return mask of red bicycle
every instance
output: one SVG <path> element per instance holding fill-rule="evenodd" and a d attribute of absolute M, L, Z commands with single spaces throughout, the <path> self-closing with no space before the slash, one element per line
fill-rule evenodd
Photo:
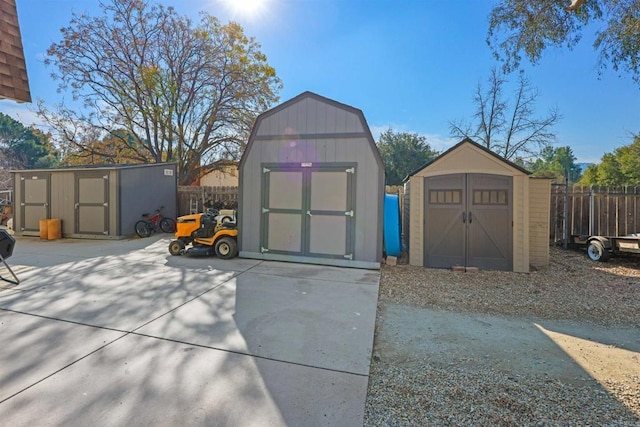
<path fill-rule="evenodd" d="M 142 214 L 143 219 L 135 223 L 135 231 L 138 236 L 142 238 L 148 237 L 152 234 L 160 230 L 166 233 L 173 233 L 176 229 L 176 223 L 174 219 L 168 217 L 164 217 L 161 212 L 164 206 L 159 207 L 161 208 L 155 210 L 153 214 L 146 213 Z"/>

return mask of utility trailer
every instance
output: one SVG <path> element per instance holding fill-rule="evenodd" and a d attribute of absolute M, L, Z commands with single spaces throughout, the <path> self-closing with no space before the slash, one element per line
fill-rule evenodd
<path fill-rule="evenodd" d="M 625 253 L 633 253 L 640 254 L 640 234 L 635 233 L 625 236 L 586 236 L 572 235 L 570 241 L 573 246 L 586 247 L 588 257 L 592 260 L 604 262 L 608 260 L 612 254 Z"/>

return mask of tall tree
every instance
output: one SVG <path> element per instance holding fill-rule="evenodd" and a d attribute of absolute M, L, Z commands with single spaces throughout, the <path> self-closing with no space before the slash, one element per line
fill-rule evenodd
<path fill-rule="evenodd" d="M 52 167 L 58 165 L 58 153 L 51 143 L 49 135 L 33 127 L 28 127 L 1 112 L 0 115 L 0 189 L 12 188 L 11 178 L 8 172 L 11 169 L 19 169 L 42 168 Z"/>
<path fill-rule="evenodd" d="M 386 185 L 401 185 L 405 177 L 414 170 L 436 157 L 439 153 L 432 149 L 426 138 L 416 133 L 396 132 L 390 129 L 382 133 L 377 144 L 386 169 Z"/>
<path fill-rule="evenodd" d="M 494 67 L 487 82 L 489 87 L 484 87 L 479 82 L 473 100 L 476 110 L 473 121 L 469 123 L 463 119 L 457 122 L 450 122 L 450 132 L 452 137 L 461 138 L 468 137 L 485 146 L 497 154 L 509 160 L 530 159 L 538 156 L 544 148 L 551 144 L 556 139 L 552 128 L 562 118 L 556 109 L 551 109 L 544 117 L 535 117 L 536 111 L 535 104 L 539 95 L 538 90 L 532 86 L 528 79 L 521 73 L 512 96 L 506 100 L 505 86 L 508 82 L 504 75 Z"/>
<path fill-rule="evenodd" d="M 57 158 L 58 154 L 56 150 L 50 142 L 50 135 L 45 133 L 34 127 L 28 127 L 8 116 L 0 112 L 0 149 L 11 168 L 21 169 L 36 168 L 45 168 L 57 165 Z"/>
<path fill-rule="evenodd" d="M 583 185 L 622 186 L 636 186 L 640 185 L 640 135 L 636 135 L 633 140 L 629 145 L 616 148 L 613 153 L 608 153 L 604 154 L 599 164 L 591 166 L 586 170 L 579 184 Z"/>
<path fill-rule="evenodd" d="M 534 161 L 526 164 L 525 167 L 531 171 L 534 176 L 542 176 L 552 178 L 558 182 L 562 182 L 568 171 L 569 179 L 573 184 L 581 178 L 581 168 L 574 162 L 577 160 L 573 153 L 572 149 L 568 146 L 560 147 L 552 147 L 550 146 L 543 149 L 540 157 Z"/>
<path fill-rule="evenodd" d="M 550 47 L 565 47 L 571 49 L 579 42 L 586 26 L 591 23 L 602 23 L 596 31 L 594 47 L 600 54 L 599 67 L 603 70 L 609 63 L 616 71 L 623 70 L 631 75 L 640 84 L 640 3 L 636 0 L 575 0 L 571 1 L 547 0 L 501 0 L 490 13 L 487 41 L 497 58 L 504 61 L 505 69 L 509 71 L 519 68 L 523 56 L 535 64 L 539 61 L 544 51 Z"/>
<path fill-rule="evenodd" d="M 255 39 L 246 36 L 241 26 L 233 22 L 223 25 L 214 17 L 202 12 L 198 24 L 179 14 L 172 8 L 151 4 L 146 0 L 112 0 L 101 4 L 101 15 L 73 14 L 70 25 L 61 29 L 62 40 L 49 46 L 47 63 L 54 66 L 61 91 L 70 90 L 76 100 L 82 100 L 82 108 L 70 108 L 61 104 L 54 112 L 42 107 L 39 111 L 55 130 L 62 143 L 76 153 L 84 152 L 121 162 L 155 161 L 178 161 L 179 180 L 183 185 L 193 182 L 203 169 L 223 155 L 232 156 L 241 152 L 255 117 L 276 101 L 281 84 Z M 118 147 L 101 144 L 86 144 L 111 137 Z"/>

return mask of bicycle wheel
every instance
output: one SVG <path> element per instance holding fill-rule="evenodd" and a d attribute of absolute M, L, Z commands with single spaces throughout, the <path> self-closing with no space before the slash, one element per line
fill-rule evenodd
<path fill-rule="evenodd" d="M 176 224 L 174 220 L 170 218 L 164 217 L 166 218 L 162 218 L 159 224 L 161 230 L 166 233 L 174 233 L 176 229 Z"/>
<path fill-rule="evenodd" d="M 147 221 L 143 220 L 139 220 L 135 225 L 135 231 L 136 233 L 139 237 L 144 238 L 149 237 L 151 234 L 151 230 Z"/>

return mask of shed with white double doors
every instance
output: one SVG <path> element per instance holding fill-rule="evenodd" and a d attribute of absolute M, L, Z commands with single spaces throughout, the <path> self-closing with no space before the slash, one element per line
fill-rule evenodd
<path fill-rule="evenodd" d="M 382 220 L 384 193 L 384 166 L 363 114 L 360 110 L 310 92 L 306 92 L 260 115 L 257 119 L 239 166 L 239 248 L 241 257 L 367 268 L 378 268 L 382 255 Z"/>
<path fill-rule="evenodd" d="M 49 169 L 20 170 L 12 171 L 14 183 L 14 228 L 18 234 L 36 237 L 39 233 L 39 223 L 41 219 L 57 218 L 61 219 L 62 237 L 101 239 L 118 239 L 135 235 L 134 226 L 144 212 L 152 213 L 154 209 L 164 206 L 163 215 L 175 218 L 177 201 L 177 176 L 175 163 L 159 163 L 153 164 L 86 166 Z"/>

